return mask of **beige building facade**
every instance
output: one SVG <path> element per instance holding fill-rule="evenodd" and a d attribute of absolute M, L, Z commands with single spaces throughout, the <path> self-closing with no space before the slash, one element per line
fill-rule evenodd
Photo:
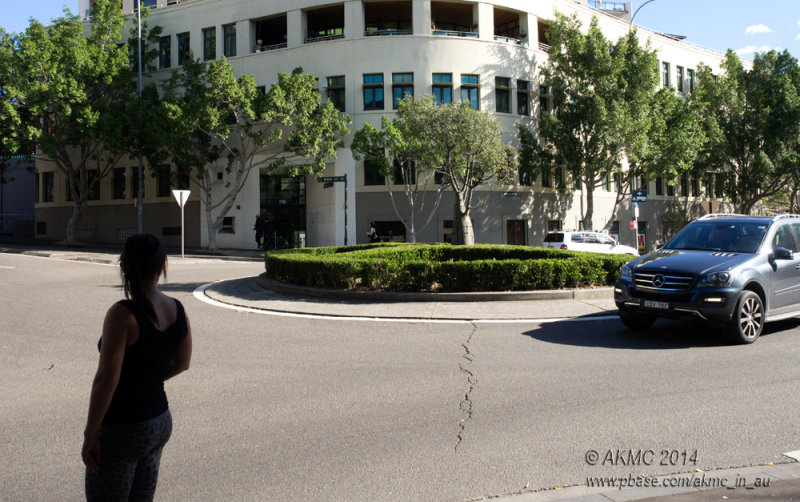
<path fill-rule="evenodd" d="M 157 78 L 164 79 L 190 54 L 205 61 L 226 57 L 237 74 L 250 74 L 267 89 L 276 81 L 278 72 L 291 72 L 297 65 L 317 77 L 323 98 L 332 100 L 352 118 L 351 132 L 368 122 L 379 128 L 382 115 L 392 115 L 396 96 L 433 94 L 441 102 L 463 102 L 492 114 L 506 129 L 506 142 L 517 145 L 517 123 L 533 121 L 548 105 L 547 88 L 540 71 L 547 59 L 546 27 L 556 11 L 578 16 L 585 28 L 595 16 L 608 39 L 615 41 L 629 30 L 631 5 L 597 1 L 549 0 L 446 1 L 423 0 L 348 0 L 339 2 L 303 0 L 141 0 L 152 9 L 147 23 L 163 27 Z M 267 215 L 273 223 L 277 246 L 325 246 L 366 242 L 369 222 L 374 221 L 382 238 L 397 240 L 407 238 L 386 191 L 394 189 L 399 211 L 404 214 L 402 185 L 387 184 L 371 165 L 354 159 L 349 148 L 341 148 L 322 176 L 346 178 L 346 183 L 280 177 L 254 172 L 236 201 L 217 240 L 218 247 L 254 248 L 252 225 L 257 214 Z M 472 216 L 477 242 L 539 245 L 550 228 L 577 229 L 586 194 L 580 189 L 571 196 L 560 196 L 553 187 L 556 181 L 539 178 L 531 186 L 486 184 L 478 191 Z M 83 239 L 118 243 L 136 227 L 135 186 L 136 159 L 129 159 L 115 175 L 105 178 L 80 225 Z M 713 181 L 684 179 L 671 188 L 659 182 L 649 183 L 647 203 L 640 204 L 639 226 L 647 249 L 663 238 L 663 215 L 683 211 L 690 217 L 718 209 L 723 200 L 714 197 Z M 723 54 L 689 44 L 674 35 L 656 34 L 640 28 L 640 39 L 649 40 L 658 53 L 662 84 L 686 95 L 692 92 L 700 62 L 718 71 Z M 37 235 L 61 238 L 71 211 L 64 178 L 45 162 L 38 163 Z M 175 244 L 180 211 L 163 179 L 145 177 L 145 230 Z M 630 222 L 634 213 L 629 196 L 612 216 L 617 189 L 611 182 L 595 191 L 595 229 L 607 227 L 626 245 L 635 242 Z M 417 234 L 420 242 L 448 241 L 452 227 L 452 195 L 446 192 L 429 226 Z M 186 241 L 189 246 L 207 246 L 208 237 L 196 187 L 188 186 L 193 192 L 186 209 Z M 122 7 L 135 23 L 134 0 L 123 0 Z M 90 0 L 80 0 L 80 13 L 88 12 Z M 220 165 L 219 190 L 224 188 L 224 172 Z"/>

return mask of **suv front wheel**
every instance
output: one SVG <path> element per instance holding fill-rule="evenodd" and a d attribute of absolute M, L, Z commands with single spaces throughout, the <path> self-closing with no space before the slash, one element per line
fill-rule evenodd
<path fill-rule="evenodd" d="M 752 291 L 746 290 L 740 294 L 733 317 L 730 322 L 727 328 L 729 335 L 733 342 L 741 344 L 749 344 L 754 342 L 762 332 L 765 320 L 763 303 L 759 295 Z"/>

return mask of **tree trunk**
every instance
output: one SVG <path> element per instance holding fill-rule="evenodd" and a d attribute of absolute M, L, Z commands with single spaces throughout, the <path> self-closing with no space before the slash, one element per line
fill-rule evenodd
<path fill-rule="evenodd" d="M 471 246 L 475 244 L 474 233 L 471 219 L 469 214 L 470 210 L 465 204 L 456 197 L 456 201 L 454 205 L 454 230 L 455 234 L 454 239 L 454 244 Z"/>
<path fill-rule="evenodd" d="M 66 229 L 66 237 L 64 243 L 69 244 L 77 244 L 78 242 L 76 237 L 78 224 L 84 212 L 86 205 L 86 199 L 75 198 L 72 215 L 68 223 Z"/>
<path fill-rule="evenodd" d="M 593 215 L 594 207 L 593 188 L 595 188 L 588 183 L 585 185 L 586 191 L 586 211 L 584 219 L 584 229 L 589 231 L 593 230 Z"/>

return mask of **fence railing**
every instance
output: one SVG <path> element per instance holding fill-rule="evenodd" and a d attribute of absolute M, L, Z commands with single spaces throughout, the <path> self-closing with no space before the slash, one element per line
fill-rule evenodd
<path fill-rule="evenodd" d="M 34 218 L 33 214 L 25 213 L 8 213 L 0 215 L 0 234 L 13 234 L 15 227 L 18 222 L 33 222 Z"/>

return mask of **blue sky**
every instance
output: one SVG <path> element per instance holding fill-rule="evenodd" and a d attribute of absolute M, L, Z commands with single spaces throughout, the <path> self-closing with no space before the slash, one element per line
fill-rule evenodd
<path fill-rule="evenodd" d="M 722 52 L 730 48 L 746 59 L 751 59 L 756 50 L 787 49 L 796 57 L 800 57 L 800 0 L 655 0 L 643 6 L 645 0 L 633 0 L 634 10 L 643 5 L 635 17 L 635 23 L 656 31 L 686 36 L 688 41 Z M 77 14 L 78 0 L 1 0 L 0 5 L 0 26 L 11 32 L 23 31 L 28 24 L 28 18 L 33 17 L 45 23 L 61 14 L 64 5 Z"/>

